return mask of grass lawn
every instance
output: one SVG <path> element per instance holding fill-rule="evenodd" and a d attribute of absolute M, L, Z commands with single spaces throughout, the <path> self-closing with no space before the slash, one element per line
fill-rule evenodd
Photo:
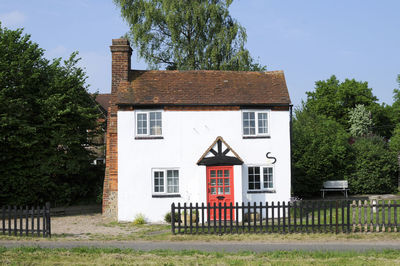
<path fill-rule="evenodd" d="M 170 251 L 162 250 L 147 252 L 125 249 L 89 248 L 57 249 L 31 248 L 26 247 L 22 248 L 0 248 L 0 265 L 8 264 L 67 265 L 114 265 L 118 264 L 147 265 L 310 265 L 389 265 L 400 264 L 400 251 L 388 250 L 380 252 L 375 251 L 361 252 L 317 252 L 295 251 L 286 252 L 278 251 L 261 253 L 247 252 L 230 253 L 220 252 L 180 251 Z"/>

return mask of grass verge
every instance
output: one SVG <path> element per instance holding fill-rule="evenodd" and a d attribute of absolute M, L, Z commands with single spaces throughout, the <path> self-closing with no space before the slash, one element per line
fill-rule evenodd
<path fill-rule="evenodd" d="M 0 264 L 8 264 L 73 265 L 99 264 L 104 265 L 122 264 L 147 265 L 210 265 L 269 265 L 339 265 L 391 265 L 400 263 L 400 252 L 395 250 L 356 252 L 315 251 L 311 252 L 305 251 L 278 251 L 258 253 L 250 252 L 239 252 L 235 253 L 221 252 L 206 252 L 189 250 L 185 251 L 178 251 L 160 250 L 144 252 L 127 249 L 105 248 L 83 248 L 61 249 L 49 249 L 33 247 L 11 248 L 0 248 Z"/>

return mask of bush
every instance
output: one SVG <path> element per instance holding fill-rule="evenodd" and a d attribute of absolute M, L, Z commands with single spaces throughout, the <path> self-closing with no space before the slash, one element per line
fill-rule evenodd
<path fill-rule="evenodd" d="M 324 116 L 313 114 L 305 109 L 296 110 L 296 117 L 293 122 L 292 160 L 293 177 L 292 186 L 292 191 L 297 196 L 308 197 L 319 194 L 324 181 L 329 180 L 342 179 L 346 179 L 347 169 L 351 162 L 350 154 L 351 148 L 348 142 L 349 135 L 345 130 L 342 125 L 331 119 Z"/>
<path fill-rule="evenodd" d="M 356 142 L 352 146 L 355 155 L 354 168 L 354 172 L 349 177 L 349 186 L 351 193 L 361 194 L 382 193 L 392 193 L 396 191 L 397 183 L 397 173 L 398 169 L 397 162 L 397 157 L 396 153 L 389 150 L 385 142 L 382 138 L 375 136 L 356 139 Z"/>
<path fill-rule="evenodd" d="M 165 222 L 170 223 L 171 223 L 171 212 L 168 212 L 164 217 Z M 179 218 L 179 214 L 177 213 L 173 214 L 175 215 L 175 222 L 178 222 L 180 217 Z"/>
<path fill-rule="evenodd" d="M 146 219 L 144 215 L 140 213 L 136 215 L 134 221 L 133 220 L 133 225 L 141 225 L 146 224 Z"/>

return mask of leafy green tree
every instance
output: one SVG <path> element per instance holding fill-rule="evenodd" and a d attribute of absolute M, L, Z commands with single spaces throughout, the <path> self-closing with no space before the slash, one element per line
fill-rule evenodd
<path fill-rule="evenodd" d="M 349 128 L 348 122 L 349 118 L 349 111 L 354 108 L 358 104 L 362 104 L 370 111 L 369 107 L 378 105 L 377 102 L 378 99 L 372 94 L 372 89 L 368 87 L 368 82 L 359 82 L 353 79 L 351 80 L 347 79 L 343 82 L 340 82 L 334 75 L 326 81 L 316 81 L 315 91 L 311 92 L 307 92 L 307 97 L 306 108 L 312 112 L 318 114 L 322 114 L 333 119 L 341 124 L 346 128 Z"/>
<path fill-rule="evenodd" d="M 393 134 L 390 140 L 389 145 L 391 150 L 396 152 L 400 154 L 400 124 L 398 124 L 395 129 L 394 128 Z"/>
<path fill-rule="evenodd" d="M 228 8 L 233 0 L 197 0 L 193 1 L 181 0 L 114 0 L 115 4 L 121 8 L 121 14 L 130 27 L 130 31 L 127 35 L 138 52 L 139 56 L 144 58 L 151 68 L 165 67 L 169 69 L 190 70 L 200 69 L 219 70 L 251 70 L 262 71 L 266 68 L 254 61 L 249 52 L 244 46 L 247 38 L 245 30 L 237 21 L 230 16 Z"/>
<path fill-rule="evenodd" d="M 295 195 L 302 196 L 311 196 L 319 193 L 324 181 L 328 180 L 347 179 L 348 168 L 351 164 L 352 157 L 350 145 L 348 143 L 349 134 L 345 130 L 342 125 L 332 119 L 322 115 L 311 112 L 303 107 L 295 111 L 295 117 L 293 121 L 292 160 L 293 163 L 292 168 L 293 172 L 292 189 Z"/>
<path fill-rule="evenodd" d="M 357 139 L 355 143 L 352 146 L 355 156 L 353 173 L 349 177 L 349 186 L 352 193 L 360 194 L 383 193 L 391 193 L 396 191 L 397 183 L 397 173 L 398 169 L 397 164 L 397 153 L 389 150 L 385 141 L 381 137 L 375 136 L 365 137 Z"/>
<path fill-rule="evenodd" d="M 354 137 L 358 137 L 365 136 L 371 133 L 371 128 L 373 124 L 370 116 L 370 112 L 366 110 L 365 106 L 360 104 L 359 103 L 356 107 L 351 110 L 350 110 L 349 114 L 350 134 Z"/>
<path fill-rule="evenodd" d="M 98 112 L 93 100 L 86 90 L 85 81 L 86 77 L 84 72 L 76 66 L 78 59 L 75 53 L 67 60 L 62 63 L 60 58 L 51 62 L 44 58 L 42 49 L 20 30 L 10 30 L 6 28 L 2 28 L 0 23 L 0 103 L 0 185 L 0 204 L 34 204 L 48 201 L 64 203 L 86 197 L 90 194 L 99 178 L 96 171 L 90 163 L 92 154 L 85 147 L 90 144 L 91 134 L 95 134 L 98 126 L 97 122 Z"/>

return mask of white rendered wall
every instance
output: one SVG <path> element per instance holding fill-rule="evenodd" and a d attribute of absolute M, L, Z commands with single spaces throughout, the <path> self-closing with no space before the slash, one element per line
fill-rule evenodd
<path fill-rule="evenodd" d="M 164 215 L 170 211 L 170 207 L 173 202 L 178 203 L 206 203 L 206 167 L 195 164 L 202 155 L 218 136 L 221 136 L 244 161 L 244 166 L 234 166 L 234 197 L 235 202 L 286 201 L 290 200 L 290 170 L 289 111 L 271 111 L 269 124 L 271 134 L 270 138 L 256 139 L 242 139 L 242 111 L 162 111 L 162 123 L 163 139 L 145 139 L 135 140 L 135 111 L 118 111 L 118 221 L 132 221 L 138 213 L 142 213 L 151 222 L 163 221 Z M 266 157 L 266 152 L 271 152 L 269 156 L 274 156 L 277 160 L 274 166 L 274 184 L 276 193 L 260 194 L 248 194 L 247 165 L 270 165 Z M 152 168 L 179 168 L 179 190 L 180 198 L 152 198 Z"/>

